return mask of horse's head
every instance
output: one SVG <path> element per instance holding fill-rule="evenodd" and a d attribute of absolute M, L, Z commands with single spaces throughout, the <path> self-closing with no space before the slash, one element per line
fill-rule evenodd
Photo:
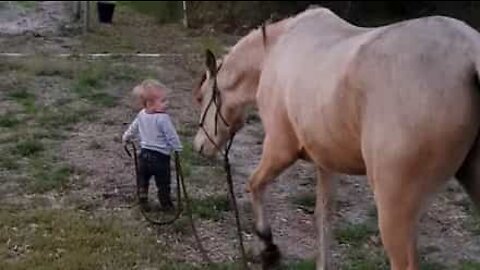
<path fill-rule="evenodd" d="M 214 156 L 225 143 L 230 139 L 233 134 L 241 128 L 244 122 L 245 108 L 249 98 L 245 95 L 249 92 L 247 88 L 252 87 L 251 83 L 251 79 L 248 78 L 249 74 L 245 74 L 241 64 L 235 62 L 233 58 L 228 58 L 222 63 L 216 60 L 215 56 L 211 51 L 207 50 L 206 55 L 206 70 L 199 85 L 194 91 L 194 95 L 196 102 L 201 106 L 201 111 L 199 121 L 199 128 L 194 141 L 194 149 L 202 154 L 206 156 Z"/>
<path fill-rule="evenodd" d="M 254 104 L 263 63 L 270 47 L 275 44 L 279 37 L 284 31 L 288 19 L 268 25 L 268 38 L 265 24 L 261 29 L 254 30 L 248 35 L 241 39 L 224 58 L 221 63 L 217 61 L 213 53 L 207 49 L 206 56 L 206 70 L 199 85 L 194 90 L 194 96 L 201 109 L 199 122 L 200 126 L 194 141 L 194 149 L 206 156 L 213 156 L 220 150 L 231 137 L 236 132 L 243 126 L 247 107 L 250 104 Z"/>

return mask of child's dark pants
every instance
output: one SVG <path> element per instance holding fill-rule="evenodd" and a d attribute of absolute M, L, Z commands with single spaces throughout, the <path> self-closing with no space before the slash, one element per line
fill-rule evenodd
<path fill-rule="evenodd" d="M 170 170 L 170 156 L 160 153 L 160 152 L 142 148 L 139 159 L 139 169 L 137 182 L 138 184 L 138 195 L 141 204 L 146 204 L 148 201 L 148 196 L 149 182 L 152 176 L 154 177 L 158 191 L 158 198 L 163 209 L 164 208 L 171 208 L 173 205 L 170 196 L 171 171 Z"/>

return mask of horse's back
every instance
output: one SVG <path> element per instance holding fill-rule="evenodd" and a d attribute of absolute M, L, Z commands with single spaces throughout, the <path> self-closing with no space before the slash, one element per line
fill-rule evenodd
<path fill-rule="evenodd" d="M 472 41 L 471 29 L 456 20 L 442 17 L 432 17 L 407 21 L 377 28 L 360 28 L 352 26 L 333 15 L 319 12 L 293 22 L 291 28 L 284 36 L 267 60 L 261 84 L 276 88 L 271 94 L 280 95 L 276 100 L 283 100 L 283 104 L 275 104 L 284 107 L 304 147 L 324 166 L 349 173 L 363 170 L 365 158 L 370 160 L 377 157 L 378 152 L 404 155 L 408 159 L 423 151 L 440 156 L 458 151 L 456 160 L 461 158 L 475 136 L 478 125 L 478 93 L 473 81 L 476 76 L 472 54 L 476 52 L 476 43 Z"/>
<path fill-rule="evenodd" d="M 364 99 L 362 105 L 362 152 L 368 163 L 384 163 L 389 162 L 400 168 L 402 162 L 411 171 L 422 170 L 430 164 L 436 171 L 451 174 L 463 159 L 471 146 L 477 133 L 479 110 L 479 89 L 476 83 L 477 75 L 475 68 L 476 41 L 471 39 L 469 28 L 458 21 L 443 17 L 430 17 L 396 24 L 386 29 L 382 34 L 362 45 L 350 70 L 350 78 L 362 91 Z"/>

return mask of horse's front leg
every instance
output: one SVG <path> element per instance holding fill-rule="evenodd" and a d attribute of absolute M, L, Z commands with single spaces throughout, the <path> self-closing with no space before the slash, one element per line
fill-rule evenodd
<path fill-rule="evenodd" d="M 280 253 L 278 247 L 274 244 L 273 239 L 272 231 L 267 218 L 264 206 L 264 197 L 266 188 L 283 170 L 289 166 L 296 160 L 297 156 L 293 151 L 291 147 L 282 147 L 282 144 L 278 141 L 269 139 L 268 135 L 264 142 L 264 146 L 261 160 L 258 166 L 250 178 L 248 185 L 247 191 L 251 193 L 251 198 L 252 206 L 255 218 L 255 227 L 257 236 L 261 239 L 265 246 L 265 248 L 261 254 L 263 269 L 268 269 L 279 261 L 280 257 Z"/>

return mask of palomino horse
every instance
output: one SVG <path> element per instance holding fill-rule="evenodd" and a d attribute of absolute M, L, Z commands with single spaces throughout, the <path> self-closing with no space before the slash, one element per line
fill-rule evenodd
<path fill-rule="evenodd" d="M 423 208 L 435 192 L 453 176 L 457 177 L 477 206 L 480 202 L 480 147 L 478 141 L 480 118 L 480 88 L 478 84 L 480 65 L 480 35 L 466 24 L 454 19 L 437 16 L 411 20 L 376 28 L 362 28 L 353 26 L 326 9 L 309 9 L 296 16 L 267 26 L 263 31 L 255 30 L 238 42 L 224 58 L 220 67 L 211 53 L 207 53 L 207 71 L 201 84 L 193 92 L 202 107 L 202 127 L 197 133 L 194 144 L 196 150 L 207 156 L 214 155 L 244 123 L 245 109 L 249 103 L 257 105 L 265 132 L 261 161 L 251 176 L 247 189 L 250 193 L 256 221 L 257 236 L 266 244 L 265 254 L 276 255 L 279 251 L 273 242 L 271 230 L 264 211 L 263 196 L 266 186 L 284 170 L 299 159 L 310 160 L 318 169 L 316 212 L 319 250 L 317 258 L 317 269 L 333 269 L 330 253 L 332 199 L 334 194 L 332 173 L 366 174 L 373 192 L 378 212 L 381 239 L 393 270 L 420 269 L 417 259 L 416 238 L 417 224 Z"/>

